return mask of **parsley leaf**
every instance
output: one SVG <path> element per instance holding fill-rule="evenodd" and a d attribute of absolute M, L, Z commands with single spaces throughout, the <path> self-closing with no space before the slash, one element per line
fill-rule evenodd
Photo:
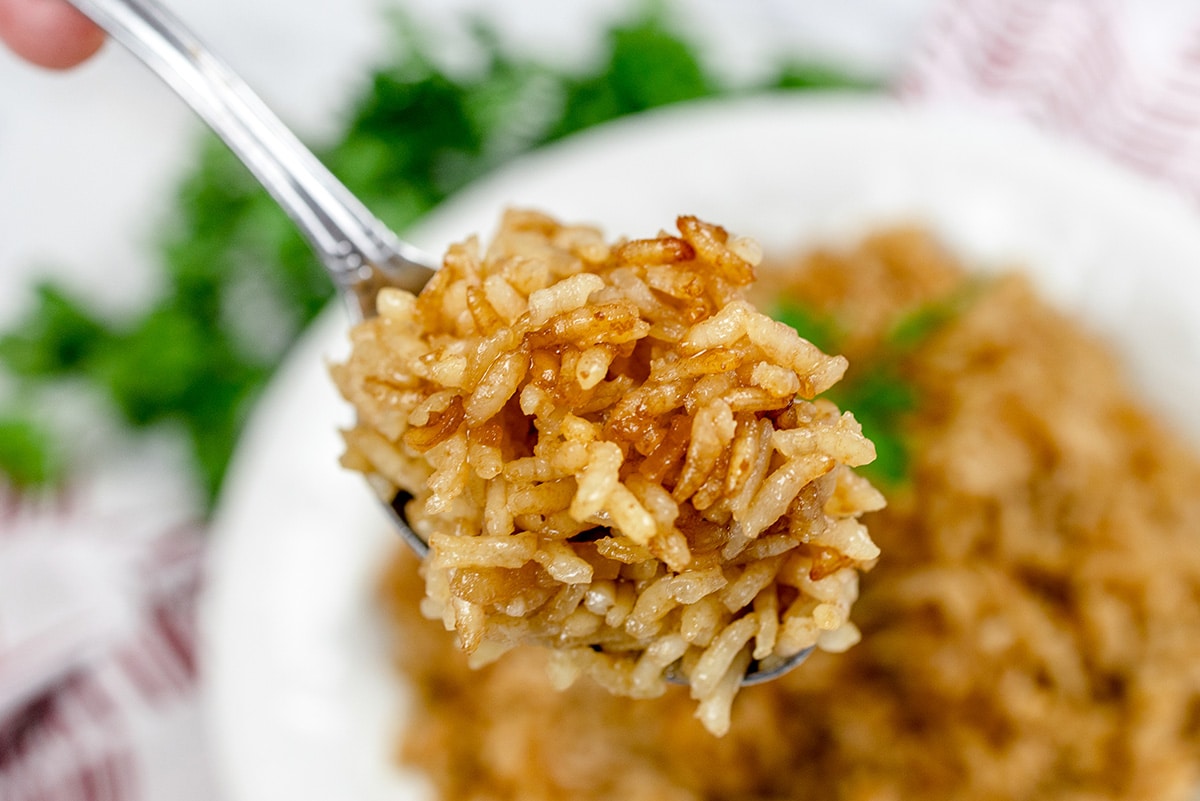
<path fill-rule="evenodd" d="M 907 481 L 910 449 L 904 429 L 905 417 L 919 406 L 919 393 L 904 374 L 904 362 L 944 326 L 958 316 L 978 294 L 979 284 L 968 282 L 962 289 L 944 298 L 917 306 L 895 322 L 871 357 L 852 364 L 843 380 L 825 394 L 842 409 L 851 411 L 862 427 L 864 435 L 875 443 L 877 459 L 860 469 L 863 474 L 885 486 L 897 486 Z M 777 303 L 772 316 L 797 330 L 800 335 L 827 353 L 839 353 L 844 334 L 835 320 L 784 296 Z"/>
<path fill-rule="evenodd" d="M 41 425 L 27 417 L 11 414 L 0 417 L 0 470 L 17 490 L 28 490 L 53 485 L 61 479 L 63 470 L 61 455 L 54 443 L 52 435 Z"/>

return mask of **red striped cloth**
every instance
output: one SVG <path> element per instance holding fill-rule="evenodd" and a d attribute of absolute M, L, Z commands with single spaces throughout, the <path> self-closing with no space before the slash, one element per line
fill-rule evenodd
<path fill-rule="evenodd" d="M 181 521 L 181 511 L 193 507 L 160 478 L 147 481 L 145 466 L 133 476 L 122 470 L 101 485 L 47 502 L 0 496 L 0 801 L 131 801 L 138 799 L 205 801 L 216 798 L 199 718 L 195 647 L 196 605 L 202 573 L 204 539 L 199 527 Z M 127 484 L 131 490 L 113 490 L 115 484 Z"/>
<path fill-rule="evenodd" d="M 1090 145 L 1135 170 L 1166 182 L 1200 201 L 1200 4 L 1190 0 L 958 0 L 944 4 L 932 18 L 909 70 L 899 82 L 899 94 L 912 102 L 966 107 L 986 113 L 1024 118 L 1043 128 Z"/>

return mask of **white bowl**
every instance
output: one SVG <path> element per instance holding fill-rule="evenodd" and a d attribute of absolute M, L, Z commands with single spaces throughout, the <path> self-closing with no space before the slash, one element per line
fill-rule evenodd
<path fill-rule="evenodd" d="M 599 223 L 609 235 L 651 236 L 687 212 L 757 238 L 774 252 L 854 236 L 874 226 L 907 219 L 924 222 L 983 270 L 1017 265 L 1029 270 L 1047 295 L 1113 341 L 1154 404 L 1200 444 L 1200 295 L 1200 223 L 1190 207 L 1166 192 L 1080 150 L 1019 127 L 907 109 L 881 99 L 779 95 L 681 106 L 604 126 L 522 159 L 450 200 L 421 224 L 411 239 L 433 253 L 473 232 L 488 236 L 505 206 L 535 207 L 567 220 Z M 376 574 L 398 542 L 362 480 L 339 469 L 339 428 L 352 418 L 327 379 L 327 362 L 345 351 L 345 318 L 333 309 L 311 330 L 273 382 L 242 442 L 217 516 L 202 622 L 202 652 L 213 744 L 221 776 L 233 801 L 299 801 L 412 799 L 432 797 L 422 779 L 397 769 L 390 758 L 404 714 L 404 687 L 388 666 L 381 622 L 371 600 Z"/>

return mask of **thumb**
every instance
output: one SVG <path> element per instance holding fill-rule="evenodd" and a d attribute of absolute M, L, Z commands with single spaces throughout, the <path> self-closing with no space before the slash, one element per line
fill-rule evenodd
<path fill-rule="evenodd" d="M 0 0 L 0 39 L 17 55 L 36 65 L 53 69 L 67 69 L 85 61 L 99 49 L 105 40 L 103 32 L 80 12 L 63 0 Z"/>

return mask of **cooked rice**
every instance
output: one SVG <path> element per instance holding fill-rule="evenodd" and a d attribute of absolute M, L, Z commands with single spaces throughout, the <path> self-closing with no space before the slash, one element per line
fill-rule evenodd
<path fill-rule="evenodd" d="M 524 642 L 555 648 L 558 680 L 585 673 L 614 693 L 646 699 L 666 692 L 668 674 L 686 678 L 704 726 L 717 735 L 728 730 L 732 700 L 752 659 L 767 667 L 812 647 L 842 650 L 858 638 L 848 613 L 858 593 L 858 576 L 880 553 L 857 518 L 882 506 L 882 496 L 850 470 L 876 457 L 853 416 L 816 397 L 838 381 L 847 366 L 843 357 L 827 355 L 744 300 L 759 253 L 753 243 L 691 217 L 679 217 L 677 235 L 607 244 L 595 228 L 563 225 L 539 213 L 510 211 L 486 251 L 473 240 L 451 247 L 439 271 L 417 298 L 395 288 L 380 292 L 379 315 L 354 329 L 352 356 L 334 372 L 342 392 L 358 411 L 358 425 L 347 433 L 345 464 L 368 474 L 389 500 L 399 490 L 414 496 L 405 511 L 414 530 L 429 543 L 422 611 L 455 632 L 461 648 L 483 663 Z"/>
<path fill-rule="evenodd" d="M 971 799 L 1193 799 L 1200 776 L 1200 459 L 1139 402 L 1110 355 L 1076 324 L 1040 302 L 1022 277 L 1007 275 L 985 284 L 969 305 L 902 361 L 901 372 L 917 389 L 920 405 L 903 423 L 912 450 L 909 482 L 889 494 L 890 507 L 865 519 L 885 555 L 866 577 L 853 613 L 864 640 L 843 655 L 817 654 L 781 680 L 741 690 L 727 736 L 713 739 L 695 722 L 686 689 L 675 687 L 656 699 L 630 704 L 583 680 L 560 695 L 544 679 L 545 651 L 520 648 L 482 671 L 469 671 L 447 637 L 412 611 L 422 590 L 409 555 L 397 558 L 383 592 L 396 629 L 398 660 L 418 694 L 401 757 L 429 774 L 443 799 Z M 840 322 L 853 364 L 868 362 L 893 324 L 911 309 L 958 292 L 964 272 L 930 237 L 909 230 L 876 235 L 850 252 L 819 252 L 786 267 L 792 293 Z M 711 592 L 683 612 L 693 635 L 715 640 L 720 600 Z M 612 605 L 613 588 L 596 588 L 598 608 Z M 777 637 L 794 621 L 783 615 Z"/>

